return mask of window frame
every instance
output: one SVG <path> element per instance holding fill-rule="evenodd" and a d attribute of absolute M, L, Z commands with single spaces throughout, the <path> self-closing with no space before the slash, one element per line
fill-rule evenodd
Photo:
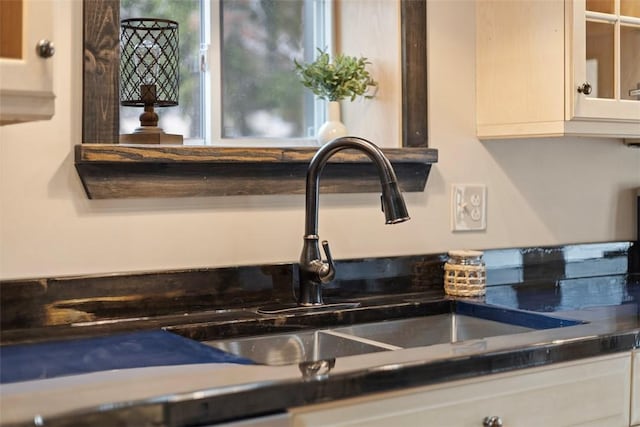
<path fill-rule="evenodd" d="M 75 146 L 75 165 L 88 197 L 93 199 L 112 198 L 217 196 L 255 194 L 282 194 L 303 193 L 307 165 L 317 148 L 263 148 L 243 147 L 136 145 L 118 144 L 119 114 L 118 87 L 119 0 L 83 0 L 83 99 L 82 144 Z M 432 164 L 437 162 L 437 150 L 428 148 L 427 125 L 427 91 L 426 0 L 401 0 L 402 104 L 402 148 L 382 149 L 393 164 L 404 191 L 423 191 Z M 366 156 L 345 151 L 333 157 L 321 183 L 321 192 L 379 192 L 378 176 Z"/>

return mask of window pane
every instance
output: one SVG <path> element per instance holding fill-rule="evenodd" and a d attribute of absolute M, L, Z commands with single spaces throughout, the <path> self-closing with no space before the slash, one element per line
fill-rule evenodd
<path fill-rule="evenodd" d="M 305 0 L 222 0 L 221 20 L 222 30 L 222 136 L 226 138 L 243 137 L 306 137 L 312 124 L 312 111 L 305 107 L 305 95 L 303 86 L 298 82 L 293 70 L 293 59 L 304 60 L 304 40 L 307 36 L 303 28 Z"/>
<path fill-rule="evenodd" d="M 167 133 L 181 134 L 186 139 L 202 139 L 202 107 L 200 73 L 198 64 L 201 28 L 200 17 L 200 0 L 161 1 L 157 0 L 121 0 L 121 19 L 132 18 L 162 18 L 177 21 L 179 25 L 179 44 L 180 68 L 179 105 L 175 107 L 156 108 L 156 112 L 159 116 L 159 125 Z M 138 116 L 142 113 L 142 108 L 120 106 L 120 133 L 131 133 L 139 124 Z"/>
<path fill-rule="evenodd" d="M 592 93 L 588 96 L 596 98 L 614 98 L 614 25 L 609 23 L 591 22 L 586 22 L 586 60 L 587 80 L 593 87 Z"/>
<path fill-rule="evenodd" d="M 629 94 L 632 89 L 640 92 L 640 27 L 625 26 L 621 26 L 621 33 L 620 37 L 621 53 L 620 61 L 621 75 L 621 99 L 636 100 L 640 100 L 640 94 L 636 95 Z"/>

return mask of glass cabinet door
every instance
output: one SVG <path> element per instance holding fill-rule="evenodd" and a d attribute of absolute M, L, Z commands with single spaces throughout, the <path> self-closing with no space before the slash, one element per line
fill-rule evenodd
<path fill-rule="evenodd" d="M 620 65 L 621 99 L 629 100 L 640 101 L 640 25 L 635 25 L 621 24 L 620 33 Z M 639 5 L 636 12 L 640 12 L 640 0 L 634 4 Z"/>
<path fill-rule="evenodd" d="M 598 118 L 614 120 L 640 120 L 640 0 L 577 0 L 573 3 L 574 23 L 573 53 L 574 101 L 573 116 L 579 118 Z"/>

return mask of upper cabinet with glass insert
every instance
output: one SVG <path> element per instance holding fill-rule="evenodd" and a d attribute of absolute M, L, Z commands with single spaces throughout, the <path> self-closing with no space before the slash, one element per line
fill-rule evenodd
<path fill-rule="evenodd" d="M 640 0 L 526 0 L 514 2 L 482 0 L 477 3 L 477 128 L 480 139 L 574 135 L 612 137 L 628 139 L 640 139 Z"/>
<path fill-rule="evenodd" d="M 623 120 L 640 120 L 640 0 L 588 0 L 585 2 L 573 2 L 574 29 L 573 50 L 575 59 L 574 70 L 574 82 L 577 88 L 574 94 L 574 116 L 581 118 L 609 118 Z"/>
<path fill-rule="evenodd" d="M 53 72 L 53 59 L 54 49 L 52 39 L 53 20 L 52 15 L 52 2 L 48 0 L 0 0 L 0 125 L 30 121 L 50 119 L 54 113 Z"/>

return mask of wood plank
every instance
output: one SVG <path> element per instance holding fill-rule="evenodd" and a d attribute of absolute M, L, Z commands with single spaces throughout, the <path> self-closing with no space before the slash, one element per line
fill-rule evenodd
<path fill-rule="evenodd" d="M 239 148 L 201 147 L 161 147 L 85 144 L 76 146 L 76 168 L 81 178 L 88 197 L 93 199 L 162 197 L 185 197 L 284 194 L 303 194 L 305 190 L 305 181 L 308 164 L 316 150 L 300 148 L 291 149 L 271 148 L 243 150 Z M 356 152 L 346 152 L 337 153 L 324 169 L 320 183 L 322 193 L 346 193 L 381 192 L 377 170 L 366 156 Z M 398 180 L 403 191 L 424 191 L 431 164 L 437 162 L 437 151 L 432 148 L 383 150 L 394 167 Z M 188 150 L 191 154 L 177 153 Z"/>
<path fill-rule="evenodd" d="M 255 148 L 251 147 L 176 146 L 148 145 L 96 144 L 84 144 L 75 146 L 76 154 L 76 162 L 125 163 L 235 163 L 239 162 L 258 163 L 298 162 L 308 164 L 318 149 L 311 147 L 282 148 L 272 147 Z M 385 155 L 394 163 L 404 162 L 433 163 L 437 161 L 437 150 L 424 147 L 407 149 L 382 149 Z M 369 158 L 360 152 L 353 150 L 345 150 L 335 154 L 330 160 L 334 162 L 370 162 Z"/>
<path fill-rule="evenodd" d="M 426 44 L 427 36 L 426 20 L 427 16 L 426 0 L 405 0 L 401 2 L 402 66 L 402 103 L 403 147 L 422 147 L 427 145 L 428 132 L 427 89 L 427 48 Z"/>
<path fill-rule="evenodd" d="M 83 86 L 83 142 L 90 143 L 107 143 L 118 141 L 119 124 L 119 38 L 120 4 L 119 0 L 84 0 L 83 6 L 84 26 L 84 37 Z"/>

